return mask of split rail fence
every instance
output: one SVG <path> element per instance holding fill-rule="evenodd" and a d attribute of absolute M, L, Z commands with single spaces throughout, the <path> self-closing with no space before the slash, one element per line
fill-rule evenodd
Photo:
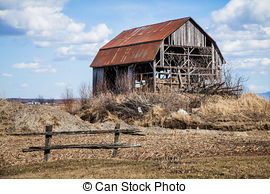
<path fill-rule="evenodd" d="M 118 149 L 121 148 L 142 147 L 141 146 L 140 144 L 129 144 L 119 143 L 119 139 L 120 133 L 124 134 L 133 135 L 144 136 L 144 134 L 142 134 L 140 130 L 136 129 L 120 129 L 120 124 L 116 124 L 115 129 L 97 130 L 72 131 L 64 131 L 54 132 L 53 130 L 53 126 L 46 126 L 45 128 L 45 132 L 22 133 L 11 133 L 6 135 L 15 136 L 40 136 L 44 135 L 45 137 L 45 145 L 43 146 L 33 146 L 22 150 L 22 152 L 44 151 L 44 160 L 46 163 L 49 159 L 51 150 L 62 149 L 69 149 L 73 148 L 82 149 L 113 149 L 113 153 L 112 157 L 116 157 Z M 51 142 L 52 136 L 59 135 L 80 135 L 85 134 L 90 135 L 107 134 L 109 133 L 114 134 L 114 143 L 110 144 L 83 144 L 61 145 L 51 145 Z"/>

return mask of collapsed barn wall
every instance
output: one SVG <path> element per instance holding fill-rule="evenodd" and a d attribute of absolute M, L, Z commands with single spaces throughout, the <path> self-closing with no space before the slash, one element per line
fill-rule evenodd
<path fill-rule="evenodd" d="M 222 66 L 223 62 L 221 57 L 217 50 L 217 48 L 209 36 L 208 36 L 194 23 L 188 20 L 187 22 L 162 41 L 159 52 L 154 63 L 155 80 L 154 81 L 154 91 L 160 91 L 164 90 L 173 91 L 191 91 L 195 89 L 202 88 L 209 85 L 218 83 L 222 81 Z"/>

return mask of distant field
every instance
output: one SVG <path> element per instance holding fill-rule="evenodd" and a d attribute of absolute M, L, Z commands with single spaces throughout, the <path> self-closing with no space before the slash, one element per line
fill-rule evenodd
<path fill-rule="evenodd" d="M 101 179 L 122 178 L 130 178 L 134 179 L 149 178 L 157 179 L 158 178 L 237 178 L 270 178 L 270 156 L 236 156 L 232 157 L 221 157 L 201 158 L 185 159 L 177 161 L 169 159 L 154 161 L 132 161 L 112 159 L 92 159 L 70 160 L 62 160 L 46 163 L 39 163 L 14 166 L 0 170 L 0 178 L 97 178 Z"/>

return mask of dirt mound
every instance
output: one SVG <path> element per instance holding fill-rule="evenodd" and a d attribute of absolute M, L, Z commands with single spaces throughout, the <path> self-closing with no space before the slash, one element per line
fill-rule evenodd
<path fill-rule="evenodd" d="M 46 125 L 54 125 L 54 131 L 71 130 L 84 130 L 89 129 L 94 127 L 89 123 L 84 121 L 79 118 L 68 113 L 55 107 L 50 106 L 46 105 L 30 105 L 22 104 L 18 102 L 9 102 L 1 99 L 0 104 L 0 130 L 2 133 L 6 131 L 27 131 L 31 132 L 36 131 L 43 131 Z"/>

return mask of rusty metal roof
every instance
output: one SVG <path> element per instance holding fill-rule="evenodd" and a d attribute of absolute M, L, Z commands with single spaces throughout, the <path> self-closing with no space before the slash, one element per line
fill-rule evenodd
<path fill-rule="evenodd" d="M 126 64 L 153 61 L 158 50 L 162 40 L 168 36 L 186 22 L 190 18 L 181 18 L 183 19 L 172 20 L 156 24 L 149 25 L 131 29 L 124 31 L 117 36 L 101 48 L 92 63 L 90 67 L 99 67 Z"/>
<path fill-rule="evenodd" d="M 168 36 L 188 20 L 190 18 L 181 18 L 183 19 L 172 20 L 160 23 L 149 25 L 131 29 L 122 32 L 117 36 L 101 48 L 101 49 L 105 49 L 124 46 L 129 45 L 141 43 L 154 41 L 161 40 L 167 37 Z"/>
<path fill-rule="evenodd" d="M 186 17 L 188 18 L 183 18 L 150 25 L 140 27 L 127 30 L 122 32 L 117 36 L 101 48 L 92 63 L 90 67 L 99 67 L 117 65 L 135 63 L 153 61 L 157 53 L 162 40 L 168 36 L 176 30 L 186 22 L 186 21 L 191 20 L 212 40 L 223 60 L 224 60 L 222 55 L 214 40 L 190 17 Z"/>
<path fill-rule="evenodd" d="M 91 65 L 91 67 L 99 67 L 117 65 L 135 63 L 151 61 L 153 61 L 161 43 L 161 41 L 158 41 L 154 42 L 146 43 L 142 44 L 138 44 L 130 46 L 126 46 L 115 48 L 108 49 L 104 50 L 101 49 L 96 56 Z"/>

